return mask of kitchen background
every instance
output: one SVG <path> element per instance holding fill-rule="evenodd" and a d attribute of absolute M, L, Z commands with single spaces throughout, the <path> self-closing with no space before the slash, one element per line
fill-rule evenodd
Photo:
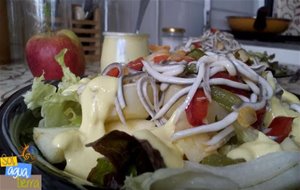
<path fill-rule="evenodd" d="M 208 28 L 216 28 L 228 31 L 230 30 L 226 17 L 234 15 L 241 16 L 255 16 L 258 8 L 264 5 L 269 0 L 150 0 L 141 27 L 141 33 L 146 33 L 150 34 L 149 43 L 161 44 L 162 28 L 167 27 L 176 27 L 185 29 L 184 36 L 190 37 L 199 36 Z M 300 30 L 300 0 L 274 0 L 272 17 L 293 19 L 289 29 L 282 35 L 295 36 L 290 40 L 286 41 L 286 38 L 275 43 L 272 40 L 272 44 L 259 41 L 255 39 L 241 39 L 241 42 L 245 44 L 245 47 L 252 48 L 262 48 L 264 49 L 272 47 L 271 53 L 281 49 L 279 53 L 279 59 L 287 63 L 300 64 L 299 46 Z M 102 40 L 101 35 L 103 31 L 130 32 L 134 32 L 139 8 L 139 0 L 93 0 L 93 4 L 91 11 L 99 10 L 97 22 L 97 34 L 99 42 Z M 26 30 L 34 28 L 33 17 L 28 16 L 28 13 L 37 17 L 41 14 L 40 10 L 44 8 L 39 5 L 44 0 L 7 0 L 8 16 L 10 33 L 10 40 L 11 58 L 12 62 L 22 60 L 24 56 L 23 49 L 27 40 L 31 34 Z M 59 0 L 62 7 L 61 13 L 65 19 L 84 19 L 81 14 L 83 9 L 82 6 L 88 0 Z M 63 27 L 76 28 L 77 24 L 65 22 Z M 91 51 L 96 48 L 101 49 L 101 42 L 95 47 L 88 47 L 87 50 Z M 286 51 L 292 55 L 290 60 L 287 61 L 285 57 Z M 99 56 L 100 51 L 94 53 Z M 98 59 L 99 57 L 95 57 L 94 61 Z"/>

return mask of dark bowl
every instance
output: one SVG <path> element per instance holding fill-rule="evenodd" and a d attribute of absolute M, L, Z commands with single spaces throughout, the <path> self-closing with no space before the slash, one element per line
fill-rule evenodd
<path fill-rule="evenodd" d="M 0 143 L 6 155 L 17 155 L 19 162 L 27 162 L 20 154 L 20 148 L 25 144 L 29 144 L 37 150 L 34 155 L 36 159 L 32 163 L 32 174 L 38 174 L 42 175 L 42 190 L 52 190 L 57 189 L 61 190 L 92 189 L 102 189 L 94 186 L 89 182 L 77 177 L 67 172 L 63 171 L 61 165 L 52 165 L 44 158 L 35 145 L 32 136 L 33 128 L 38 125 L 40 118 L 26 107 L 23 96 L 31 87 L 31 84 L 16 92 L 6 101 L 0 106 L 0 120 L 1 124 L 0 133 Z M 298 187 L 293 189 L 299 189 L 300 184 L 298 178 L 296 177 L 298 173 L 297 170 L 293 176 L 291 184 L 292 187 Z M 248 172 L 250 162 L 242 163 L 238 167 L 248 168 Z M 272 174 L 265 173 L 266 177 L 273 176 L 267 179 L 278 178 Z M 278 176 L 285 176 L 287 170 L 284 170 L 283 173 L 279 173 Z M 221 170 L 223 169 L 220 167 L 216 167 L 212 171 Z M 264 159 L 263 163 L 267 163 L 271 159 Z M 253 161 L 254 162 L 261 162 L 261 158 Z M 231 167 L 236 168 L 234 165 L 226 167 Z M 186 178 L 187 182 L 192 179 Z M 281 184 L 283 180 L 279 180 Z M 268 158 L 268 155 L 264 156 Z M 164 180 L 168 180 L 166 177 Z"/>
<path fill-rule="evenodd" d="M 53 165 L 48 162 L 42 155 L 38 150 L 38 148 L 36 147 L 32 138 L 33 128 L 37 126 L 40 118 L 36 116 L 32 111 L 28 110 L 24 102 L 23 96 L 27 91 L 31 89 L 31 85 L 28 85 L 15 93 L 1 105 L 0 110 L 0 120 L 1 124 L 0 135 L 0 144 L 2 147 L 0 151 L 2 151 L 1 155 L 5 154 L 6 156 L 14 155 L 18 156 L 18 162 L 27 162 L 21 155 L 21 149 L 25 144 L 29 144 L 32 148 L 36 150 L 34 155 L 35 159 L 32 163 L 32 174 L 42 174 L 42 189 L 45 190 L 62 189 L 66 190 L 71 189 L 97 189 L 91 183 L 75 176 L 62 170 L 64 164 Z"/>

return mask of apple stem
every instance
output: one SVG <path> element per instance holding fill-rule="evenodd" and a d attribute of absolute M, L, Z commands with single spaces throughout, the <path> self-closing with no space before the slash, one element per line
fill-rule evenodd
<path fill-rule="evenodd" d="M 43 25 L 44 25 L 43 30 L 44 32 L 49 33 L 50 33 L 52 28 L 51 26 L 50 28 L 51 19 L 51 6 L 49 2 L 50 1 L 45 1 L 44 6 L 44 17 L 45 19 Z M 51 25 L 52 27 L 52 23 Z"/>

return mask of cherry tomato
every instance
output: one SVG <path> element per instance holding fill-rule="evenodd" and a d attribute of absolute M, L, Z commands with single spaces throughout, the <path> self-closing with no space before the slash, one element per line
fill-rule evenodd
<path fill-rule="evenodd" d="M 161 63 L 162 61 L 166 61 L 169 57 L 169 55 L 157 55 L 159 56 L 155 56 L 153 59 L 154 63 Z"/>
<path fill-rule="evenodd" d="M 289 134 L 291 132 L 293 120 L 295 118 L 291 117 L 288 117 L 281 116 L 274 118 L 269 126 L 270 131 L 269 131 L 265 134 L 273 138 L 276 142 L 281 143 Z"/>
<path fill-rule="evenodd" d="M 135 70 L 140 71 L 141 71 L 143 67 L 143 62 L 142 64 L 143 57 L 141 57 L 137 58 L 138 59 L 132 61 L 127 64 L 127 68 L 128 67 Z"/>
<path fill-rule="evenodd" d="M 207 115 L 209 102 L 204 93 L 203 89 L 198 89 L 195 94 L 186 110 L 185 109 L 187 119 L 189 123 L 193 126 L 198 126 L 204 124 L 203 121 L 203 120 Z"/>
<path fill-rule="evenodd" d="M 236 76 L 233 76 L 229 75 L 229 73 L 225 71 L 221 71 L 223 72 L 219 72 L 212 76 L 211 78 L 222 78 L 230 80 L 237 82 L 242 82 L 242 80 Z M 220 87 L 229 91 L 236 94 L 242 95 L 248 97 L 250 97 L 251 92 L 249 91 L 235 88 L 224 85 L 219 85 Z"/>
<path fill-rule="evenodd" d="M 107 76 L 118 77 L 120 73 L 119 69 L 116 67 L 113 68 L 106 73 Z"/>

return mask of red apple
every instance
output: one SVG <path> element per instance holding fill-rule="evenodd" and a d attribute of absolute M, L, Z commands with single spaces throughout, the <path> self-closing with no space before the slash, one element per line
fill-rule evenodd
<path fill-rule="evenodd" d="M 62 70 L 58 63 L 56 62 L 55 57 L 62 49 L 66 48 L 67 50 L 64 59 L 66 65 L 75 75 L 80 76 L 84 75 L 85 67 L 85 61 L 83 49 L 78 37 L 71 30 L 64 29 L 57 32 L 53 32 L 37 34 L 30 38 L 26 44 L 25 50 L 27 63 L 34 77 L 38 77 L 44 74 L 45 80 L 60 80 L 63 75 Z"/>

